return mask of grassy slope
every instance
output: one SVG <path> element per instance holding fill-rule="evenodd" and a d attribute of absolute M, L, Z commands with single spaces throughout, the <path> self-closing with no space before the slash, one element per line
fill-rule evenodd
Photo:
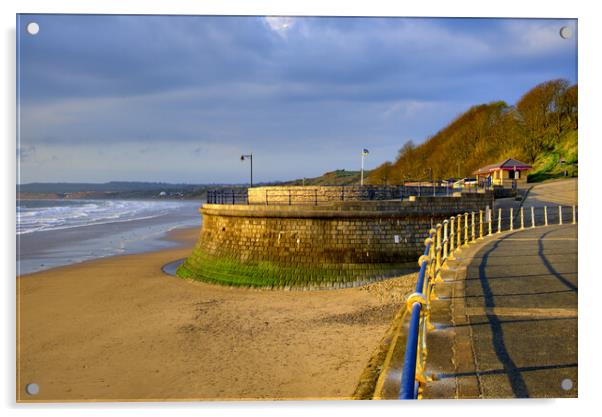
<path fill-rule="evenodd" d="M 533 165 L 533 170 L 528 179 L 529 182 L 538 182 L 550 179 L 563 177 L 566 169 L 568 176 L 578 176 L 578 170 L 577 164 L 578 160 L 578 133 L 574 129 L 565 133 L 560 140 L 555 146 L 553 150 L 542 153 L 536 159 Z M 560 164 L 560 158 L 564 158 L 565 164 Z"/>
<path fill-rule="evenodd" d="M 335 170 L 335 171 L 328 172 L 319 177 L 311 178 L 306 178 L 305 180 L 299 179 L 284 183 L 283 185 L 303 185 L 301 184 L 318 186 L 323 185 L 359 185 L 360 181 L 360 171 Z M 365 179 L 370 171 L 364 171 Z"/>

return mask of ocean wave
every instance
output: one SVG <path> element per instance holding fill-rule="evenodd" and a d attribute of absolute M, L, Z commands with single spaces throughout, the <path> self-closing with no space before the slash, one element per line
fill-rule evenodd
<path fill-rule="evenodd" d="M 65 229 L 104 224 L 141 220 L 159 217 L 167 214 L 172 210 L 181 207 L 181 203 L 173 202 L 138 201 L 118 200 L 48 200 L 44 201 L 36 200 L 34 201 L 19 201 L 17 207 L 17 234 L 25 234 L 43 231 Z"/>

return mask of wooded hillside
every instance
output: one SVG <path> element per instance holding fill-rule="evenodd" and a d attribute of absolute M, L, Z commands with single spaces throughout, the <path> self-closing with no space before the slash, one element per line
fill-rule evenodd
<path fill-rule="evenodd" d="M 502 101 L 478 105 L 472 107 L 418 147 L 411 141 L 406 142 L 400 149 L 395 162 L 387 162 L 372 171 L 367 178 L 367 184 L 400 184 L 404 179 L 425 179 L 430 177 L 429 167 L 433 172 L 433 177 L 437 179 L 471 177 L 477 168 L 512 157 L 534 165 L 532 180 L 541 180 L 560 172 L 560 162 L 564 161 L 562 170 L 569 169 L 570 174 L 576 174 L 577 151 L 578 103 L 578 87 L 561 79 L 548 81 L 538 85 L 523 95 L 514 107 Z"/>

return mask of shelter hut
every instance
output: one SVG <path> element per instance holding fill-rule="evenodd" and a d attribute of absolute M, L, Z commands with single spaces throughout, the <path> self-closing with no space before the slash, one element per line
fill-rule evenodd
<path fill-rule="evenodd" d="M 479 184 L 485 184 L 493 186 L 500 186 L 506 188 L 514 188 L 526 186 L 528 172 L 533 168 L 529 164 L 510 158 L 501 162 L 485 166 L 475 171 L 476 178 Z"/>

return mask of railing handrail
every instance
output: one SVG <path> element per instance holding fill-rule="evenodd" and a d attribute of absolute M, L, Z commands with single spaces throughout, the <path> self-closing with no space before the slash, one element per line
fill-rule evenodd
<path fill-rule="evenodd" d="M 398 399 L 420 399 L 429 378 L 426 371 L 427 345 L 427 332 L 435 328 L 430 322 L 430 301 L 437 299 L 435 288 L 436 284 L 442 282 L 441 273 L 448 266 L 447 262 L 455 259 L 455 255 L 469 245 L 494 234 L 492 224 L 498 222 L 497 234 L 503 232 L 502 221 L 503 208 L 499 208 L 496 220 L 494 207 L 487 207 L 486 211 L 480 210 L 469 213 L 460 213 L 445 220 L 429 230 L 425 245 L 425 253 L 417 260 L 420 268 L 415 290 L 406 300 L 406 307 L 410 315 L 410 323 L 406 343 L 399 395 Z M 547 206 L 539 207 L 529 206 L 531 228 L 552 225 Z M 522 204 L 516 212 L 510 207 L 506 231 L 523 230 L 530 226 L 525 226 L 524 208 Z M 577 224 L 577 205 L 567 206 L 557 204 L 558 225 L 566 224 L 564 220 L 563 207 L 571 208 L 569 215 L 571 224 Z M 542 208 L 543 216 L 538 225 L 536 211 Z M 517 216 L 520 221 L 520 227 L 513 228 Z M 476 221 L 478 217 L 478 233 L 476 233 Z M 488 223 L 485 230 L 483 223 Z M 469 222 L 471 231 L 469 235 Z M 448 224 L 450 228 L 448 236 Z"/>

